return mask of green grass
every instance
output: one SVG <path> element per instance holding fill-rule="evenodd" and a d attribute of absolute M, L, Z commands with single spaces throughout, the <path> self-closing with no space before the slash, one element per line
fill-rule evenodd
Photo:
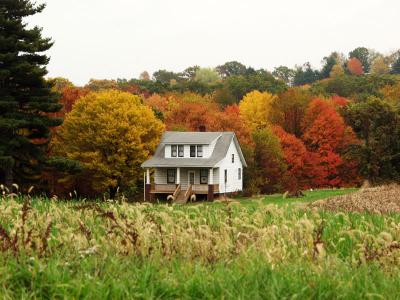
<path fill-rule="evenodd" d="M 237 203 L 206 203 L 198 205 L 137 205 L 106 203 L 101 204 L 102 209 L 112 211 L 120 224 L 126 219 L 139 229 L 140 243 L 137 252 L 124 246 L 123 241 L 128 237 L 117 230 L 110 235 L 114 223 L 93 210 L 75 210 L 77 202 L 55 202 L 35 198 L 25 229 L 33 229 L 34 234 L 43 232 L 50 220 L 55 224 L 49 237 L 49 251 L 42 256 L 32 249 L 36 245 L 22 246 L 17 256 L 0 251 L 0 299 L 216 299 L 400 299 L 400 250 L 392 248 L 400 238 L 400 215 L 379 215 L 364 213 L 340 213 L 306 210 L 289 204 L 299 202 L 306 202 L 355 191 L 354 189 L 341 190 L 324 190 L 307 192 L 305 197 L 300 199 L 283 199 L 281 195 L 274 195 L 252 200 L 242 199 Z M 16 201 L 4 200 L 0 202 L 0 224 L 11 232 L 21 223 L 20 206 Z M 314 243 L 317 239 L 317 230 L 321 227 L 323 250 L 316 252 Z M 91 240 L 86 240 L 79 228 L 80 221 L 91 230 Z M 98 246 L 95 252 L 87 254 L 85 249 L 91 249 L 94 245 Z"/>
<path fill-rule="evenodd" d="M 229 263 L 218 263 L 211 265 L 186 262 L 179 260 L 160 262 L 118 258 L 110 256 L 101 260 L 91 257 L 71 263 L 67 268 L 54 258 L 45 264 L 8 262 L 7 268 L 0 268 L 2 274 L 0 283 L 3 287 L 2 298 L 17 299 L 31 298 L 42 299 L 62 298 L 77 299 L 218 299 L 370 299 L 397 299 L 400 288 L 400 272 L 389 274 L 378 265 L 362 266 L 354 269 L 340 262 L 330 262 L 317 266 L 310 263 L 292 263 L 273 267 L 260 257 L 244 261 L 239 259 Z"/>
<path fill-rule="evenodd" d="M 348 188 L 346 189 L 324 189 L 309 191 L 304 192 L 305 196 L 297 198 L 287 198 L 289 197 L 284 198 L 282 194 L 277 194 L 265 196 L 263 199 L 263 203 L 268 204 L 277 204 L 277 205 L 297 203 L 301 203 L 314 201 L 331 197 L 338 196 L 350 193 L 357 191 L 357 188 Z"/>
<path fill-rule="evenodd" d="M 248 207 L 255 208 L 262 204 L 274 204 L 280 206 L 302 203 L 306 203 L 331 197 L 343 195 L 355 192 L 359 189 L 356 188 L 345 188 L 341 189 L 330 189 L 308 190 L 303 192 L 305 196 L 301 197 L 286 197 L 282 194 L 265 195 L 257 197 L 258 198 L 241 197 L 235 198 L 243 204 Z M 211 205 L 216 205 L 216 203 L 211 203 Z"/>

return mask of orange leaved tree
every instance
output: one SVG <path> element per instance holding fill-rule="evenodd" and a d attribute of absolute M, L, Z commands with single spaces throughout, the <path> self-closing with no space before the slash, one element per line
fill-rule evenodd
<path fill-rule="evenodd" d="M 357 140 L 353 131 L 350 127 L 345 124 L 344 120 L 338 112 L 335 103 L 332 99 L 327 100 L 319 99 L 315 99 L 309 104 L 303 124 L 303 140 L 307 148 L 310 153 L 311 165 L 308 171 L 311 177 L 311 185 L 319 187 L 329 186 L 327 187 L 348 185 L 350 180 L 354 181 L 357 177 L 356 163 L 353 160 L 348 158 L 349 145 L 357 143 Z"/>

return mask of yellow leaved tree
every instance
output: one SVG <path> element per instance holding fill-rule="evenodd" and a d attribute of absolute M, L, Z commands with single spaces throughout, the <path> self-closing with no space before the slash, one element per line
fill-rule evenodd
<path fill-rule="evenodd" d="M 240 114 L 243 120 L 252 132 L 253 130 L 267 127 L 270 123 L 270 118 L 271 106 L 277 97 L 267 92 L 252 91 L 245 95 L 239 104 Z"/>
<path fill-rule="evenodd" d="M 124 92 L 113 90 L 104 90 L 99 92 L 93 92 L 79 99 L 74 105 L 72 110 L 67 116 L 55 142 L 54 148 L 55 153 L 80 162 L 84 170 L 83 179 L 90 184 L 92 189 L 96 192 L 110 192 L 110 197 L 114 197 L 118 188 L 129 190 L 135 187 L 142 174 L 140 166 L 154 151 L 158 143 L 164 127 L 163 123 L 156 118 L 152 110 L 143 104 L 140 97 Z"/>

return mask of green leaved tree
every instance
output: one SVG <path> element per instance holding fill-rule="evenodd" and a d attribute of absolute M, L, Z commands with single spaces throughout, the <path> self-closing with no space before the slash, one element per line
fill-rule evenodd
<path fill-rule="evenodd" d="M 43 53 L 53 45 L 51 39 L 42 37 L 42 30 L 38 27 L 28 28 L 23 18 L 40 13 L 46 5 L 37 5 L 29 0 L 2 0 L 0 7 L 0 181 L 9 185 L 14 182 L 19 183 L 29 182 L 40 178 L 40 174 L 46 164 L 46 158 L 45 154 L 50 137 L 50 127 L 61 125 L 62 120 L 50 117 L 48 113 L 60 111 L 61 106 L 58 102 L 58 95 L 51 92 L 51 84 L 43 78 L 47 73 L 46 66 L 50 59 Z"/>
<path fill-rule="evenodd" d="M 360 173 L 373 183 L 378 183 L 388 181 L 396 181 L 400 180 L 400 113 L 398 109 L 384 101 L 377 98 L 372 98 L 365 102 L 351 104 L 343 109 L 343 114 L 346 121 L 353 129 L 356 134 L 364 143 L 353 145 L 352 150 L 353 154 L 360 160 Z"/>

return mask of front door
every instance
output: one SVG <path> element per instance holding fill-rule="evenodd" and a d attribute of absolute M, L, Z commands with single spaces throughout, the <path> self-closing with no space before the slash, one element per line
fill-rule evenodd
<path fill-rule="evenodd" d="M 193 185 L 195 182 L 195 172 L 193 171 L 189 171 L 188 174 L 188 179 L 189 185 Z"/>

